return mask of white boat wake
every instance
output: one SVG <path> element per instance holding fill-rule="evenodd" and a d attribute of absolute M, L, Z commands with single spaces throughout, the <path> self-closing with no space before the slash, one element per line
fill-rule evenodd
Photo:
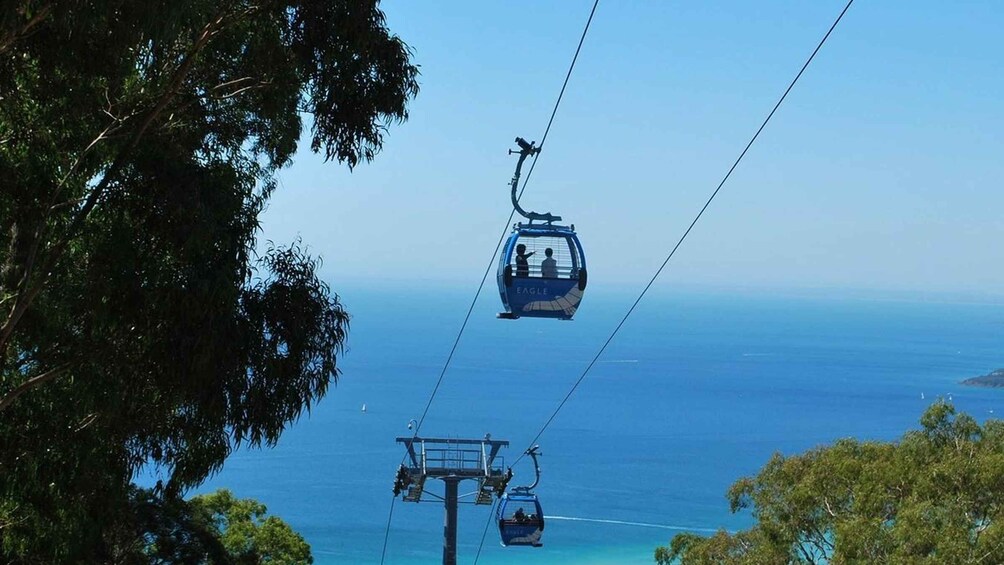
<path fill-rule="evenodd" d="M 710 533 L 715 533 L 719 529 L 711 528 L 705 528 L 682 526 L 657 524 L 641 522 L 601 519 L 547 515 L 544 520 L 551 520 L 574 521 L 609 524 L 623 525 L 640 527 L 644 527 L 683 531 Z"/>

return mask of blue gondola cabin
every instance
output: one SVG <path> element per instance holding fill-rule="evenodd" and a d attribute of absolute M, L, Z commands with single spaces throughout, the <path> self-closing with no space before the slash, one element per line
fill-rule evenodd
<path fill-rule="evenodd" d="M 498 285 L 505 312 L 498 314 L 500 318 L 516 319 L 522 317 L 534 317 L 570 320 L 580 305 L 586 285 L 586 267 L 584 253 L 573 227 L 554 225 L 533 225 L 517 224 L 507 242 L 500 257 L 498 272 Z"/>
<path fill-rule="evenodd" d="M 503 495 L 497 511 L 497 517 L 502 546 L 525 546 L 542 547 L 541 539 L 544 527 L 544 517 L 541 506 L 536 496 L 531 492 L 519 489 L 515 492 L 508 492 Z"/>

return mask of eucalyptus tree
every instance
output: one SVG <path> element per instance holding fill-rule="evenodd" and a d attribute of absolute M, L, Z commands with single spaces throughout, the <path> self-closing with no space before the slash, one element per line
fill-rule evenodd
<path fill-rule="evenodd" d="M 190 503 L 196 515 L 200 516 L 203 523 L 208 524 L 215 531 L 226 552 L 237 563 L 267 563 L 277 565 L 296 565 L 313 563 L 313 558 L 310 547 L 302 537 L 291 529 L 289 525 L 278 517 L 268 515 L 266 506 L 254 499 L 239 499 L 226 489 L 193 498 Z"/>
<path fill-rule="evenodd" d="M 0 8 L 0 557 L 44 562 L 89 561 L 109 558 L 105 534 L 129 502 L 131 477 L 148 461 L 163 467 L 166 479 L 158 490 L 173 497 L 217 470 L 234 447 L 273 445 L 285 427 L 324 395 L 338 371 L 336 364 L 349 319 L 334 293 L 315 274 L 319 263 L 298 244 L 257 253 L 258 216 L 276 187 L 276 171 L 289 164 L 302 138 L 327 159 L 353 167 L 376 156 L 389 126 L 407 118 L 407 103 L 417 92 L 417 70 L 407 46 L 389 30 L 376 0 L 14 0 Z"/>
<path fill-rule="evenodd" d="M 920 430 L 908 432 L 897 442 L 862 442 L 850 438 L 791 457 L 775 455 L 755 477 L 742 478 L 727 493 L 733 512 L 751 508 L 755 524 L 749 529 L 734 533 L 722 531 L 708 537 L 687 533 L 676 535 L 668 546 L 656 549 L 656 563 L 708 564 L 717 563 L 887 563 L 920 564 L 1004 563 L 1004 421 L 990 420 L 981 425 L 967 414 L 957 414 L 951 405 L 940 401 L 929 408 L 922 417 Z"/>
<path fill-rule="evenodd" d="M 106 561 L 124 565 L 141 564 L 190 565 L 254 565 L 265 563 L 272 565 L 307 565 L 313 562 L 311 549 L 307 542 L 279 517 L 268 514 L 265 506 L 254 499 L 239 499 L 226 489 L 188 499 L 170 498 L 148 489 L 134 488 L 130 496 L 131 502 L 120 519 L 105 534 L 110 552 Z"/>

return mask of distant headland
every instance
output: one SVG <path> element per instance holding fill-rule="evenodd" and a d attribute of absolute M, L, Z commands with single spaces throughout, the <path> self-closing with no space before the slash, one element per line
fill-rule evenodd
<path fill-rule="evenodd" d="M 1004 387 L 1004 368 L 1000 369 L 996 369 L 988 374 L 963 380 L 962 384 L 971 386 L 990 387 L 996 388 L 999 387 Z"/>

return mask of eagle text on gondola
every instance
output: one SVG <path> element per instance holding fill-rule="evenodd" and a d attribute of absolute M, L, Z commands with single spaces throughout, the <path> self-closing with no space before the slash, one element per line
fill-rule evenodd
<path fill-rule="evenodd" d="M 548 288 L 533 288 L 517 287 L 516 291 L 518 295 L 519 294 L 542 295 L 548 294 Z"/>

